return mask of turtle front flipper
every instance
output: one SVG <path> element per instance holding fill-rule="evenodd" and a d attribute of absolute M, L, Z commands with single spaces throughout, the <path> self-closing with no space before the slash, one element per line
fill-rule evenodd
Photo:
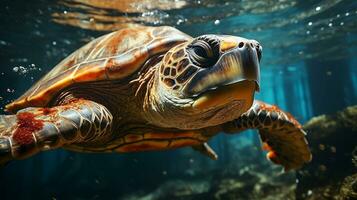
<path fill-rule="evenodd" d="M 15 115 L 0 115 L 0 165 L 14 159 L 22 159 L 44 150 L 54 149 L 60 147 L 71 144 L 82 143 L 104 142 L 110 139 L 112 116 L 110 112 L 103 106 L 97 103 L 91 101 L 79 99 L 76 99 L 67 104 L 50 108 L 36 108 L 32 107 L 21 110 Z"/>
<path fill-rule="evenodd" d="M 253 106 L 245 113 L 237 119 L 223 125 L 224 132 L 233 133 L 249 129 L 258 129 L 262 141 L 263 149 L 268 151 L 267 156 L 268 159 L 277 164 L 284 166 L 285 171 L 300 168 L 304 163 L 308 163 L 311 159 L 311 153 L 309 149 L 308 144 L 305 138 L 306 134 L 299 123 L 288 113 L 281 110 L 276 106 L 271 105 L 255 100 Z"/>

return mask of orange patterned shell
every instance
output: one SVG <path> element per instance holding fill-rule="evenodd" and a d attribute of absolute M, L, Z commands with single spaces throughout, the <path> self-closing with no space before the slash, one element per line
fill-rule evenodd
<path fill-rule="evenodd" d="M 12 103 L 6 106 L 6 110 L 14 112 L 25 107 L 43 107 L 48 105 L 51 100 L 59 92 L 75 83 L 79 83 L 106 80 L 119 80 L 132 74 L 136 71 L 152 56 L 156 54 L 165 53 L 173 47 L 192 38 L 172 27 L 162 26 L 164 27 L 139 27 L 123 29 L 118 31 L 107 34 L 92 41 L 73 53 L 57 65 L 46 75 L 35 84 L 23 95 Z"/>

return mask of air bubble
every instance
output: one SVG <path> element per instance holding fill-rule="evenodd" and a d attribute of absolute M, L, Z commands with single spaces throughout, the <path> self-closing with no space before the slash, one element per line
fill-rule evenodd
<path fill-rule="evenodd" d="M 309 22 L 308 25 L 311 26 L 312 24 L 312 22 Z"/>
<path fill-rule="evenodd" d="M 12 71 L 13 69 L 13 73 L 14 72 L 20 75 L 25 75 L 25 76 L 29 73 L 33 71 L 41 71 L 41 68 L 37 67 L 33 62 L 32 64 L 30 64 L 26 67 L 19 65 L 21 66 L 17 66 L 13 67 Z"/>
<path fill-rule="evenodd" d="M 220 19 L 219 21 L 218 19 L 214 21 L 215 26 L 216 25 L 220 24 Z"/>
<path fill-rule="evenodd" d="M 0 40 L 0 44 L 2 45 L 6 45 L 8 44 L 4 41 Z"/>
<path fill-rule="evenodd" d="M 13 89 L 8 88 L 5 90 L 9 93 L 14 93 L 16 91 Z"/>
<path fill-rule="evenodd" d="M 178 25 L 182 24 L 183 22 L 184 24 L 184 20 L 182 19 L 178 19 L 176 23 Z"/>
<path fill-rule="evenodd" d="M 28 69 L 22 66 L 15 66 L 17 67 L 13 67 L 13 71 L 16 73 L 21 74 L 19 75 L 26 74 L 28 71 Z"/>
<path fill-rule="evenodd" d="M 308 190 L 307 195 L 310 196 L 312 195 L 312 190 Z"/>
<path fill-rule="evenodd" d="M 320 11 L 321 9 L 321 7 L 319 6 L 315 8 L 316 11 Z"/>

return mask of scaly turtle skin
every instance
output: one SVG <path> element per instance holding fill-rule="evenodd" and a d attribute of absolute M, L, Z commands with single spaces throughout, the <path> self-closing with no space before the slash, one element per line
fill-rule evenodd
<path fill-rule="evenodd" d="M 62 147 L 81 152 L 126 152 L 171 149 L 180 147 L 189 146 L 217 160 L 217 155 L 206 143 L 211 137 L 221 132 L 234 133 L 251 128 L 258 129 L 265 149 L 269 151 L 267 157 L 275 163 L 283 165 L 286 170 L 298 168 L 312 158 L 301 126 L 292 116 L 276 107 L 254 100 L 254 94 L 259 88 L 259 62 L 261 58 L 262 48 L 257 41 L 226 35 L 205 35 L 193 38 L 171 27 L 139 27 L 125 29 L 111 33 L 94 40 L 72 54 L 60 63 L 21 97 L 6 107 L 7 111 L 17 114 L 0 116 L 0 164 L 15 159 L 23 159 L 41 151 Z"/>

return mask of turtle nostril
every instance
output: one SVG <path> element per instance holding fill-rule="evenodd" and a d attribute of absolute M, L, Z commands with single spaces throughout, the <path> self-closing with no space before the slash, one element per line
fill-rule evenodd
<path fill-rule="evenodd" d="M 244 46 L 244 42 L 240 42 L 238 46 L 240 48 L 242 48 Z"/>

